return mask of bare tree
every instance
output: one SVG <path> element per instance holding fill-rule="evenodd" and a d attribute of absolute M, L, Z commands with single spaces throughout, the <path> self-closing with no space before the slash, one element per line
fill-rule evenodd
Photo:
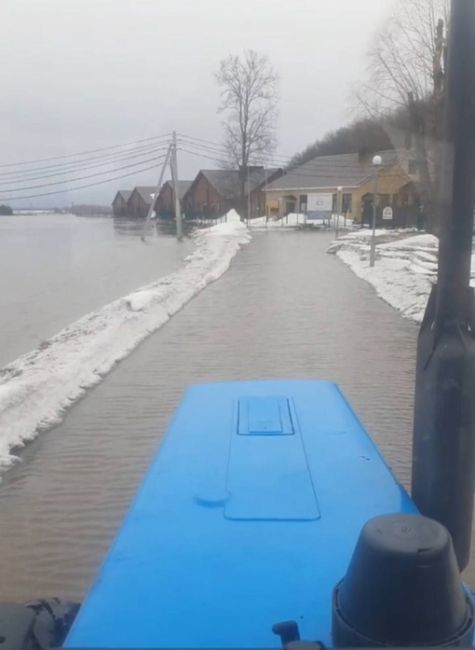
<path fill-rule="evenodd" d="M 224 144 L 229 164 L 240 169 L 240 196 L 241 210 L 245 213 L 246 179 L 249 164 L 263 161 L 275 150 L 276 140 L 275 136 L 277 113 L 277 87 L 278 77 L 274 68 L 267 57 L 249 49 L 242 57 L 231 55 L 221 61 L 216 78 L 221 88 L 221 103 L 218 110 L 226 115 L 224 123 Z"/>
<path fill-rule="evenodd" d="M 434 204 L 435 162 L 437 158 L 435 152 L 440 138 L 445 84 L 445 69 L 447 46 L 446 38 L 449 15 L 449 0 L 395 0 L 392 14 L 376 36 L 368 55 L 368 80 L 357 92 L 358 103 L 368 113 L 383 119 L 388 114 L 406 115 L 408 129 L 412 135 L 418 171 L 420 198 L 427 214 L 433 219 Z M 395 145 L 398 149 L 407 134 L 394 129 L 391 136 L 396 140 Z"/>

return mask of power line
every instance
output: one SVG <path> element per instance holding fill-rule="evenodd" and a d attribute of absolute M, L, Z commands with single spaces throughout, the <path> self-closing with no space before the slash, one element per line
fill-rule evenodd
<path fill-rule="evenodd" d="M 96 174 L 88 175 L 53 183 L 49 183 L 17 188 L 2 190 L 2 193 L 8 192 L 8 193 L 12 192 L 23 191 L 67 184 L 73 182 L 90 178 L 94 178 L 126 169 L 130 169 L 149 162 L 156 162 L 151 168 L 156 168 L 156 163 L 163 159 L 165 156 L 161 156 L 142 161 L 110 170 L 101 174 Z M 132 175 L 138 173 L 143 170 L 137 170 L 129 175 Z M 5 197 L 8 200 L 12 200 L 16 197 L 11 198 Z"/>
<path fill-rule="evenodd" d="M 196 156 L 204 158 L 211 160 L 216 163 L 219 163 L 220 161 L 218 154 L 214 155 L 212 151 L 210 152 L 205 149 L 201 149 L 196 150 L 192 144 L 188 143 L 183 143 L 183 140 L 180 144 L 184 144 L 186 148 L 180 147 L 181 150 Z M 277 166 L 280 168 L 285 168 L 285 165 L 278 163 L 275 161 L 268 159 L 264 161 L 255 161 L 254 164 L 260 164 L 261 162 L 264 164 L 269 163 Z M 222 155 L 221 158 L 222 161 Z"/>
<path fill-rule="evenodd" d="M 227 153 L 227 149 L 221 144 L 214 141 L 187 135 L 186 134 L 178 133 L 178 136 L 186 140 L 193 140 L 199 143 L 203 143 L 209 147 L 207 148 L 213 148 L 216 150 L 222 151 L 223 153 Z M 287 156 L 283 153 L 282 156 L 274 156 L 274 158 L 278 158 L 282 160 L 288 160 L 293 156 Z"/>
<path fill-rule="evenodd" d="M 95 153 L 126 147 L 130 145 L 141 144 L 139 143 L 161 140 L 165 140 L 170 138 L 170 133 L 162 135 L 150 137 L 115 145 L 88 150 L 84 150 L 76 153 L 69 154 L 25 161 L 4 163 L 0 164 L 0 168 L 19 166 L 64 159 Z"/>
<path fill-rule="evenodd" d="M 148 148 L 138 153 L 131 155 L 123 155 L 110 157 L 103 161 L 98 162 L 94 164 L 83 164 L 61 169 L 48 174 L 32 175 L 26 175 L 15 178 L 3 178 L 0 173 L 0 191 L 1 185 L 22 183 L 27 181 L 40 180 L 47 178 L 65 177 L 69 174 L 84 170 L 95 169 L 111 165 L 117 162 L 124 162 L 138 158 L 143 158 L 148 155 L 166 150 L 167 147 L 160 147 Z"/>
<path fill-rule="evenodd" d="M 23 196 L 8 197 L 8 201 L 32 199 L 47 196 L 66 193 L 97 186 L 128 177 L 144 172 L 156 169 L 156 165 L 157 164 L 134 171 L 107 179 L 91 183 L 81 185 L 65 189 L 42 193 Z"/>
<path fill-rule="evenodd" d="M 202 149 L 206 151 L 223 155 L 228 155 L 229 153 L 227 149 L 221 145 L 213 144 L 209 141 L 205 141 L 198 138 L 191 138 L 191 136 L 182 136 L 178 139 L 185 145 L 198 149 Z M 290 157 L 285 158 L 284 156 L 281 157 L 274 154 L 268 156 L 264 156 L 265 161 L 270 161 L 272 160 L 278 162 L 278 164 L 287 166 Z M 206 142 L 206 144 L 202 144 L 202 142 Z M 198 140 L 201 142 L 196 142 Z"/>
<path fill-rule="evenodd" d="M 158 142 L 149 144 L 120 151 L 104 154 L 67 162 L 56 163 L 52 165 L 40 166 L 29 169 L 8 171 L 9 172 L 0 172 L 0 177 L 9 177 L 21 174 L 27 174 L 38 173 L 55 169 L 59 170 L 64 169 L 85 163 L 109 159 L 122 154 L 126 155 L 138 152 L 145 152 L 151 148 L 160 147 L 166 148 L 167 144 L 165 143 Z"/>
<path fill-rule="evenodd" d="M 223 149 L 218 149 L 204 145 L 199 145 L 193 142 L 182 140 L 181 138 L 180 143 L 199 151 L 213 154 L 217 157 L 222 158 L 227 158 L 230 153 Z M 271 163 L 276 165 L 280 167 L 285 167 L 289 164 L 287 160 L 279 159 L 275 156 L 266 156 L 262 157 L 259 157 L 260 162 L 265 163 Z"/>
<path fill-rule="evenodd" d="M 221 145 L 201 144 L 201 142 L 211 143 L 205 140 L 182 135 L 182 143 L 195 150 L 204 151 L 210 153 L 215 153 L 219 155 L 226 155 L 228 152 Z M 294 169 L 305 167 L 306 170 L 315 169 L 321 169 L 325 164 L 322 159 L 338 156 L 349 155 L 347 154 L 331 154 L 327 156 L 317 156 L 304 163 L 293 166 L 287 170 L 290 174 Z M 264 157 L 263 162 L 268 163 L 272 163 L 285 168 L 289 168 L 290 157 L 286 158 L 273 154 Z M 339 162 L 335 160 L 331 163 L 333 168 L 344 169 L 350 169 L 354 170 L 354 163 L 350 163 L 342 161 Z M 387 168 L 401 162 L 397 159 L 383 164 L 383 168 Z M 200 141 L 200 143 L 194 142 L 190 142 L 191 139 Z M 371 163 L 366 163 L 367 167 L 371 168 Z M 393 153 L 397 154 L 396 149 Z M 321 160 L 315 160 L 316 157 Z M 355 154 L 357 152 L 349 152 Z"/>
<path fill-rule="evenodd" d="M 177 131 L 177 136 L 180 138 L 184 138 L 192 140 L 194 140 L 208 144 L 214 145 L 218 147 L 222 148 L 222 144 L 216 142 L 201 138 L 199 138 L 185 134 L 178 132 Z"/>

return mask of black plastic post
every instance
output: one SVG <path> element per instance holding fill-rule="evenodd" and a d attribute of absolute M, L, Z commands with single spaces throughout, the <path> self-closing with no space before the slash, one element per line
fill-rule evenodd
<path fill-rule="evenodd" d="M 419 335 L 417 358 L 413 450 L 412 495 L 421 512 L 445 525 L 451 534 L 460 570 L 469 562 L 475 475 L 475 302 L 470 282 L 475 184 L 475 0 L 452 0 L 447 70 L 447 86 L 443 138 L 440 144 L 440 177 L 438 181 L 438 210 L 440 234 L 438 281 L 431 294 Z"/>

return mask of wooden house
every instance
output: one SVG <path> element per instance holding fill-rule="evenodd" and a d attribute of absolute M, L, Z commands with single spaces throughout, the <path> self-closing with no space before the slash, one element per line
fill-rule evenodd
<path fill-rule="evenodd" d="M 114 217 L 126 217 L 128 214 L 128 201 L 132 192 L 129 190 L 119 190 L 116 195 L 112 203 L 112 209 Z"/>
<path fill-rule="evenodd" d="M 249 172 L 245 174 L 245 205 L 241 205 L 241 171 L 232 169 L 228 170 L 201 170 L 196 177 L 183 197 L 183 209 L 187 216 L 193 218 L 218 218 L 233 208 L 243 215 L 247 214 L 248 198 L 251 210 L 251 216 L 258 216 L 264 213 L 265 199 L 264 189 L 266 184 L 278 178 L 282 173 L 281 169 L 268 169 L 258 166 L 249 168 Z"/>
<path fill-rule="evenodd" d="M 156 191 L 156 186 L 137 186 L 131 193 L 127 203 L 128 211 L 128 216 L 135 218 L 145 218 L 147 215 Z"/>
<path fill-rule="evenodd" d="M 167 180 L 161 187 L 155 206 L 155 212 L 162 218 L 174 218 L 175 214 L 173 184 L 171 180 Z M 178 193 L 180 202 L 183 203 L 183 198 L 193 182 L 189 180 L 180 180 L 178 183 Z"/>

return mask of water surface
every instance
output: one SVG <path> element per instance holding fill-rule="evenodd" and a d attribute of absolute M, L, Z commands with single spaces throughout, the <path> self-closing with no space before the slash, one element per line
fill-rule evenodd
<path fill-rule="evenodd" d="M 378 298 L 371 286 L 357 278 L 340 260 L 325 253 L 330 240 L 329 234 L 305 232 L 255 233 L 253 241 L 238 254 L 227 273 L 207 288 L 115 368 L 107 378 L 71 409 L 62 425 L 41 435 L 21 453 L 24 462 L 6 473 L 0 491 L 0 559 L 0 598 L 18 600 L 51 594 L 82 599 L 161 440 L 167 424 L 188 383 L 232 379 L 321 378 L 338 382 L 403 484 L 409 484 L 414 374 L 417 327 Z"/>
<path fill-rule="evenodd" d="M 80 217 L 58 214 L 0 216 L 0 367 L 32 349 L 67 325 L 84 315 L 178 268 L 191 249 L 191 243 L 187 240 L 178 245 L 169 229 L 151 223 L 146 227 L 142 221 L 115 220 L 109 217 Z"/>

